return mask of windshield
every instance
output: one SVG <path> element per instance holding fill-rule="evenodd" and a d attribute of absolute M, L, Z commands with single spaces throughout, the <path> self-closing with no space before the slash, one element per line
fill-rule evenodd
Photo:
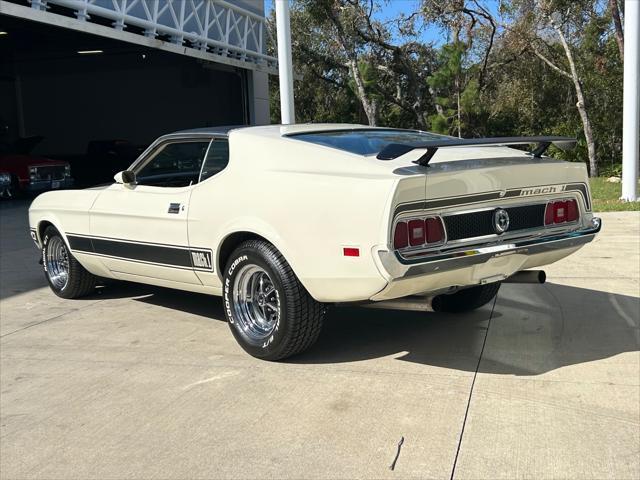
<path fill-rule="evenodd" d="M 407 144 L 409 145 L 448 138 L 445 136 L 426 132 L 410 130 L 388 129 L 362 129 L 360 130 L 342 130 L 306 133 L 291 134 L 286 136 L 293 138 L 342 150 L 352 153 L 362 155 L 378 154 L 385 146 L 392 143 Z"/>

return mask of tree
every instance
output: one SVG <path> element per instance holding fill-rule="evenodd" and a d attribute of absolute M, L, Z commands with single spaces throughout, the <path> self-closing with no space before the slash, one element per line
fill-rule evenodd
<path fill-rule="evenodd" d="M 346 113 L 343 107 L 345 98 L 357 100 L 364 115 L 364 120 L 371 125 L 387 124 L 426 128 L 433 105 L 427 81 L 436 60 L 436 53 L 432 47 L 408 38 L 416 36 L 412 19 L 400 17 L 389 22 L 398 25 L 396 33 L 392 35 L 390 27 L 374 19 L 373 14 L 381 8 L 372 1 L 350 0 L 301 0 L 293 4 L 291 12 L 292 41 L 295 70 L 304 77 L 299 97 L 296 85 L 297 114 L 301 121 L 308 120 L 317 121 L 319 113 L 327 113 L 323 107 L 313 115 L 306 116 L 300 104 L 319 107 L 321 102 L 345 114 L 339 117 L 360 117 L 357 112 Z M 276 83 L 272 83 L 272 92 L 277 95 Z M 318 91 L 310 90 L 311 81 Z M 273 17 L 270 21 L 270 28 L 274 28 Z M 344 100 L 338 106 L 336 98 Z M 279 106 L 274 105 L 274 113 Z"/>
<path fill-rule="evenodd" d="M 341 55 L 330 42 L 330 36 L 327 31 L 317 24 L 315 19 L 301 3 L 294 3 L 291 10 L 292 49 L 294 70 L 297 78 L 294 82 L 294 96 L 296 100 L 296 117 L 299 122 L 322 122 L 361 123 L 359 101 L 350 87 L 350 74 Z M 271 118 L 273 123 L 280 123 L 279 85 L 277 77 L 270 77 Z M 269 31 L 273 33 L 267 37 L 267 46 L 269 53 L 273 55 L 276 51 L 275 39 L 275 13 L 273 10 L 267 21 Z"/>
<path fill-rule="evenodd" d="M 439 57 L 440 63 L 438 69 L 428 80 L 436 107 L 436 113 L 430 117 L 433 130 L 443 133 L 455 133 L 459 137 L 463 137 L 463 132 L 472 131 L 471 122 L 465 122 L 464 118 L 477 111 L 479 95 L 484 86 L 490 56 L 497 31 L 497 23 L 492 14 L 476 0 L 422 0 L 421 11 L 426 21 L 436 25 L 448 32 L 451 42 L 442 46 Z"/>
<path fill-rule="evenodd" d="M 502 0 L 497 4 L 491 0 L 419 0 L 415 8 L 391 17 L 383 9 L 390 0 L 297 0 L 292 4 L 291 17 L 294 67 L 297 78 L 294 83 L 297 119 L 302 122 L 345 122 L 427 129 L 462 137 L 554 134 L 578 136 L 578 147 L 569 153 L 550 148 L 549 153 L 567 160 L 588 161 L 591 176 L 601 171 L 615 172 L 621 158 L 622 63 L 615 7 L 621 7 L 618 0 Z M 435 44 L 423 41 L 422 33 L 428 28 L 438 28 L 442 39 Z M 278 121 L 277 77 L 271 81 L 273 120 Z"/>
<path fill-rule="evenodd" d="M 463 57 L 466 48 L 462 42 L 458 41 L 442 47 L 440 54 L 440 67 L 427 80 L 435 99 L 436 113 L 430 117 L 432 130 L 436 132 L 445 134 L 456 133 L 458 137 L 462 138 L 462 110 L 461 103 L 463 78 L 464 74 L 462 65 Z"/>
<path fill-rule="evenodd" d="M 621 60 L 624 61 L 624 37 L 622 24 L 620 14 L 620 10 L 618 0 L 609 0 L 609 8 L 614 25 L 615 29 L 615 36 Z"/>
<path fill-rule="evenodd" d="M 374 126 L 378 125 L 378 112 L 379 104 L 377 99 L 366 86 L 362 67 L 366 60 L 366 56 L 362 60 L 364 48 L 362 39 L 356 34 L 365 17 L 372 15 L 372 7 L 368 12 L 358 0 L 309 0 L 303 3 L 319 24 L 329 27 L 329 31 L 343 56 L 355 87 L 354 91 L 361 103 L 368 120 L 369 125 Z"/>
<path fill-rule="evenodd" d="M 588 105 L 581 75 L 576 66 L 574 51 L 578 49 L 578 42 L 587 17 L 584 13 L 593 3 L 586 0 L 577 1 L 561 0 L 513 0 L 513 4 L 519 17 L 515 24 L 520 23 L 518 31 L 526 46 L 525 50 L 532 52 L 535 56 L 556 73 L 564 77 L 572 82 L 577 101 L 576 107 L 580 117 L 587 147 L 590 175 L 598 176 L 598 168 L 594 133 L 588 111 Z M 564 61 L 560 60 L 559 49 L 563 52 Z M 557 39 L 557 43 L 551 44 L 547 41 Z"/>

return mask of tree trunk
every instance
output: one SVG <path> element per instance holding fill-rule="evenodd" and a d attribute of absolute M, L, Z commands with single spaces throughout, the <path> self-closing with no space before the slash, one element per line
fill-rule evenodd
<path fill-rule="evenodd" d="M 436 113 L 441 117 L 446 119 L 446 116 L 443 108 L 437 101 L 437 95 L 433 88 L 429 86 L 428 90 L 432 98 L 433 103 L 435 107 Z"/>
<path fill-rule="evenodd" d="M 374 98 L 370 98 L 367 94 L 360 70 L 358 64 L 358 57 L 356 49 L 353 43 L 349 41 L 348 37 L 345 33 L 343 25 L 341 21 L 339 12 L 330 6 L 326 12 L 336 29 L 337 39 L 340 45 L 347 57 L 347 65 L 356 86 L 356 94 L 361 103 L 368 120 L 370 126 L 377 126 L 377 111 L 378 109 L 377 102 Z"/>
<path fill-rule="evenodd" d="M 572 52 L 561 29 L 551 19 L 550 23 L 559 36 L 561 42 L 567 58 L 570 68 L 570 77 L 573 81 L 576 94 L 578 100 L 576 104 L 583 126 L 587 147 L 590 167 L 589 171 L 592 178 L 598 176 L 598 169 L 594 137 L 591 123 L 588 115 L 586 102 L 582 86 L 575 64 Z"/>
<path fill-rule="evenodd" d="M 368 120 L 370 126 L 377 126 L 377 100 L 369 98 L 366 92 L 364 84 L 358 65 L 357 58 L 353 58 L 348 61 L 349 68 L 357 90 L 357 95 L 360 100 Z"/>
<path fill-rule="evenodd" d="M 618 0 L 609 0 L 609 6 L 611 14 L 615 29 L 615 34 L 616 40 L 618 47 L 621 61 L 625 60 L 624 59 L 624 37 L 622 24 L 620 16 L 620 11 L 619 7 Z"/>
<path fill-rule="evenodd" d="M 595 143 L 591 123 L 587 111 L 581 84 L 578 80 L 575 86 L 578 99 L 578 101 L 576 105 L 580 115 L 583 125 L 583 130 L 586 138 L 589 161 L 590 168 L 589 171 L 591 177 L 598 177 L 598 167 L 596 155 Z"/>

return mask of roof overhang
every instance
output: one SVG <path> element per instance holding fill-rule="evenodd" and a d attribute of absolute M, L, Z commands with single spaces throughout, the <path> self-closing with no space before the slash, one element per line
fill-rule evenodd
<path fill-rule="evenodd" d="M 48 0 L 48 3 L 76 9 L 76 17 L 67 16 L 36 8 L 40 2 L 33 2 L 32 8 L 4 0 L 0 0 L 0 14 L 121 41 L 137 45 L 161 50 L 206 61 L 277 75 L 277 59 L 262 53 L 265 32 L 264 17 L 221 0 L 206 0 L 200 10 L 178 12 L 180 20 L 176 19 L 173 11 L 166 17 L 176 21 L 171 25 L 161 17 L 162 12 L 152 12 L 144 8 L 137 15 L 133 11 L 110 9 L 79 0 Z M 91 14 L 113 20 L 112 27 L 88 21 Z M 122 29 L 129 25 L 146 29 L 144 34 L 133 33 Z M 191 29 L 190 21 L 201 27 L 199 33 L 194 33 Z M 184 9 L 193 7 L 192 2 L 180 2 Z M 170 37 L 170 42 L 155 36 Z"/>

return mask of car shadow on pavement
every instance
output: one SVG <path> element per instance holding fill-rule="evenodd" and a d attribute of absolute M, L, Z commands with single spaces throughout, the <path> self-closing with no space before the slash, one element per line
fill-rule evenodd
<path fill-rule="evenodd" d="M 172 310 L 177 310 L 204 318 L 225 321 L 221 298 L 208 295 L 130 282 L 108 280 L 96 289 L 96 293 L 77 300 L 103 300 L 123 298 L 130 298 L 134 301 L 162 307 Z"/>
<path fill-rule="evenodd" d="M 290 363 L 315 364 L 355 362 L 390 356 L 398 360 L 459 370 L 512 375 L 537 375 L 566 366 L 608 358 L 626 352 L 640 351 L 640 298 L 594 290 L 548 283 L 544 285 L 503 285 L 495 303 L 474 312 L 464 314 L 422 313 L 360 308 L 336 308 L 329 312 L 321 338 L 311 350 L 291 359 Z"/>
<path fill-rule="evenodd" d="M 501 288 L 496 301 L 476 311 L 464 314 L 428 313 L 349 307 L 337 307 L 329 309 L 321 337 L 310 350 L 285 361 L 294 364 L 334 364 L 380 359 L 388 357 L 402 361 L 463 371 L 518 375 L 537 375 L 563 367 L 612 357 L 625 352 L 640 351 L 640 298 L 590 289 L 548 283 L 543 285 L 505 284 Z M 225 321 L 221 298 L 140 284 L 124 282 L 108 282 L 85 300 L 130 298 L 135 301 L 201 316 L 203 320 Z"/>
<path fill-rule="evenodd" d="M 136 298 L 133 300 L 140 302 L 164 307 L 170 309 L 176 309 L 190 314 L 226 322 L 221 298 L 203 294 L 179 291 L 177 290 L 149 287 L 152 292 L 145 296 Z M 185 301 L 187 297 L 189 301 Z"/>

